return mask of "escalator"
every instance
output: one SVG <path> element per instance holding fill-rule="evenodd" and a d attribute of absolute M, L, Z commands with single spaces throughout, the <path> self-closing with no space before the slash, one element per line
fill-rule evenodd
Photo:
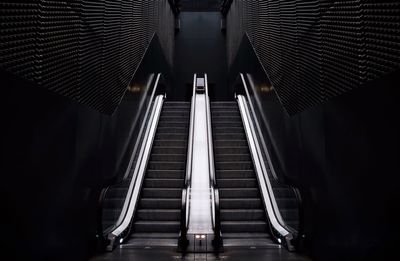
<path fill-rule="evenodd" d="M 184 185 L 190 107 L 190 102 L 163 102 L 164 97 L 158 96 L 151 107 L 153 108 L 148 123 L 143 122 L 146 132 L 141 140 L 140 151 L 133 165 L 129 179 L 122 183 L 109 188 L 104 201 L 103 214 L 103 231 L 108 240 L 108 250 L 112 250 L 119 244 L 124 242 L 124 246 L 137 247 L 166 246 L 177 246 L 180 229 L 182 190 Z"/>
<path fill-rule="evenodd" d="M 180 229 L 181 204 L 182 190 L 184 182 L 189 119 L 190 103 L 184 102 L 165 102 L 161 114 L 151 154 L 141 192 L 138 206 L 133 224 L 133 232 L 128 244 L 133 245 L 139 245 L 164 244 L 162 245 L 176 244 Z"/>
<path fill-rule="evenodd" d="M 216 172 L 217 182 L 220 194 L 221 228 L 225 246 L 237 243 L 243 244 L 246 239 L 265 244 L 273 243 L 270 238 L 268 225 L 253 165 L 238 107 L 237 102 L 211 102 L 211 108 Z"/>
<path fill-rule="evenodd" d="M 298 227 L 298 201 L 291 188 L 281 184 L 273 177 L 266 161 L 262 162 L 267 169 L 267 177 L 261 179 L 265 184 L 266 178 L 271 185 L 271 189 L 264 185 L 267 192 L 261 193 L 260 178 L 256 172 L 252 154 L 249 148 L 248 138 L 243 123 L 243 119 L 237 102 L 213 102 L 211 105 L 216 174 L 220 197 L 220 204 L 221 228 L 225 246 L 275 246 L 276 242 L 281 243 L 284 238 L 271 234 L 275 227 L 270 223 L 272 212 L 284 230 L 291 234 L 296 235 Z M 267 218 L 266 205 L 271 197 L 272 204 Z M 291 242 L 287 242 L 289 249 Z"/>

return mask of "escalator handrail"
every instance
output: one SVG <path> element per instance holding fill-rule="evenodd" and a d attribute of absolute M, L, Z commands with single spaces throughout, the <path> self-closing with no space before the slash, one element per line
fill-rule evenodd
<path fill-rule="evenodd" d="M 162 107 L 165 97 L 165 95 L 158 95 L 155 99 L 149 122 L 147 126 L 144 138 L 144 141 L 141 147 L 139 155 L 130 184 L 129 190 L 124 203 L 126 206 L 126 210 L 121 213 L 118 223 L 119 225 L 108 234 L 107 239 L 111 242 L 106 249 L 111 250 L 115 247 L 115 243 L 122 243 L 129 234 L 139 197 L 142 184 L 146 170 L 148 161 L 150 157 L 153 142 L 161 113 Z"/>
<path fill-rule="evenodd" d="M 190 213 L 190 203 L 189 199 L 191 178 L 192 170 L 193 152 L 194 132 L 195 114 L 196 92 L 196 82 L 197 76 L 195 73 L 193 81 L 193 93 L 191 103 L 190 121 L 189 128 L 188 144 L 186 166 L 186 171 L 185 175 L 184 188 L 182 191 L 181 219 L 180 232 L 180 240 L 179 238 L 180 243 L 186 244 L 187 240 L 187 235 Z"/>
<path fill-rule="evenodd" d="M 267 148 L 266 143 L 262 135 L 258 135 L 261 145 L 263 151 L 266 157 L 269 167 L 268 169 L 270 170 L 269 174 L 272 174 L 267 176 L 268 179 L 272 178 L 275 181 L 279 183 L 279 180 L 275 170 L 274 165 L 272 162 L 269 150 Z M 245 79 L 244 75 L 241 73 L 240 75 L 250 109 L 252 115 L 254 120 L 253 120 L 255 127 L 256 132 L 261 133 L 261 128 L 256 116 L 255 117 L 256 113 L 254 105 L 250 97 L 250 92 Z M 303 208 L 302 199 L 300 193 L 298 189 L 288 185 L 284 186 L 288 188 L 293 191 L 297 201 L 298 205 L 298 212 L 300 220 L 300 225 L 304 224 L 303 223 L 302 216 Z M 299 232 L 299 228 L 296 229 L 289 226 L 284 221 L 281 216 L 278 209 L 278 221 L 295 235 Z M 251 86 L 255 85 L 250 75 L 246 75 L 248 81 Z"/>
<path fill-rule="evenodd" d="M 161 77 L 161 73 L 156 74 L 151 74 L 149 77 L 148 86 L 153 85 L 148 104 L 145 108 L 143 120 L 140 126 L 139 132 L 137 136 L 137 140 L 131 153 L 130 159 L 127 166 L 124 176 L 121 183 L 126 182 L 131 182 L 128 178 L 131 172 L 133 163 L 138 150 L 143 143 L 143 139 L 142 138 L 145 134 L 147 125 L 152 111 L 151 111 L 154 98 L 157 91 L 158 87 Z M 99 199 L 98 204 L 98 236 L 102 235 L 105 236 L 117 226 L 120 219 L 112 226 L 104 230 L 103 227 L 103 209 L 104 203 L 106 199 L 108 191 L 117 184 L 113 184 L 106 187 L 102 189 Z M 139 108 L 144 107 L 145 102 L 145 98 L 140 101 Z M 126 211 L 125 202 L 124 203 L 124 207 L 121 213 Z M 135 122 L 139 121 L 135 118 Z"/>
<path fill-rule="evenodd" d="M 248 107 L 246 103 L 246 98 L 242 95 L 238 95 L 237 98 L 239 106 L 240 113 L 242 118 L 243 124 L 249 145 L 250 150 L 254 165 L 254 169 L 256 174 L 259 181 L 260 188 L 266 211 L 267 216 L 272 229 L 271 230 L 272 234 L 278 242 L 283 242 L 281 241 L 287 242 L 292 239 L 292 234 L 287 230 L 285 226 L 282 226 L 280 221 L 277 220 L 280 215 L 279 210 L 277 207 L 270 182 L 267 176 L 264 161 L 263 161 L 257 138 L 255 134 L 254 127 L 250 116 Z M 287 247 L 291 247 L 289 243 Z"/>
<path fill-rule="evenodd" d="M 207 131 L 208 155 L 209 169 L 211 190 L 212 192 L 212 200 L 213 200 L 211 205 L 212 207 L 211 211 L 212 215 L 212 220 L 214 232 L 214 235 L 219 238 L 221 234 L 220 218 L 219 197 L 219 193 L 216 180 L 215 169 L 214 153 L 213 140 L 212 129 L 211 114 L 210 103 L 207 74 L 205 74 L 205 87 L 206 109 Z"/>

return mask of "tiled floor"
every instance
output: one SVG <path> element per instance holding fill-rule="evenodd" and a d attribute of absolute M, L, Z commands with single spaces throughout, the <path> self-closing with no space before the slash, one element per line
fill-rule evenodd
<path fill-rule="evenodd" d="M 226 260 L 227 261 L 256 261 L 260 260 L 277 261 L 311 261 L 311 259 L 297 254 L 288 252 L 285 248 L 237 248 L 227 249 L 218 255 L 212 254 L 189 254 L 183 255 L 171 249 L 165 248 L 150 248 L 144 249 L 124 248 L 114 249 L 113 253 L 107 253 L 92 259 L 91 261 L 123 261 L 128 260 L 151 261 L 174 261 L 178 260 L 187 261 L 191 260 L 202 261 Z"/>

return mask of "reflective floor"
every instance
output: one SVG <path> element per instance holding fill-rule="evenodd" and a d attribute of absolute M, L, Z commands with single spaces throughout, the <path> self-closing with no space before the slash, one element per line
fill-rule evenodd
<path fill-rule="evenodd" d="M 122 248 L 114 250 L 112 253 L 107 253 L 92 259 L 91 261 L 98 261 L 102 260 L 107 261 L 116 260 L 120 261 L 125 260 L 156 261 L 188 260 L 209 261 L 219 260 L 240 261 L 246 260 L 247 261 L 265 260 L 272 261 L 312 261 L 308 258 L 294 253 L 289 253 L 286 249 L 280 248 L 237 248 L 227 249 L 218 255 L 212 254 L 189 254 L 183 255 L 171 249 L 163 248 L 132 249 Z"/>

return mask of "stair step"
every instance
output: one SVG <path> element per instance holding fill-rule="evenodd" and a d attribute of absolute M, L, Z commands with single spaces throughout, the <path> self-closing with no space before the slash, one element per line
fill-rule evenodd
<path fill-rule="evenodd" d="M 178 221 L 136 221 L 134 224 L 134 228 L 135 232 L 140 232 L 138 233 L 145 232 L 154 232 L 171 233 L 178 232 L 180 228 L 180 222 Z"/>
<path fill-rule="evenodd" d="M 214 146 L 214 150 L 215 154 L 250 154 L 249 149 L 247 146 L 224 146 L 222 147 Z"/>
<path fill-rule="evenodd" d="M 218 134 L 223 133 L 232 134 L 236 133 L 245 134 L 243 127 L 244 126 L 235 127 L 231 127 L 223 126 L 225 127 L 217 126 L 213 126 L 213 133 Z"/>
<path fill-rule="evenodd" d="M 173 147 L 167 147 L 153 146 L 152 150 L 152 154 L 186 154 L 187 149 L 186 146 L 180 147 L 175 146 Z"/>
<path fill-rule="evenodd" d="M 246 140 L 246 136 L 244 132 L 240 133 L 213 133 L 213 137 L 214 141 L 223 140 Z"/>
<path fill-rule="evenodd" d="M 215 154 L 214 158 L 216 163 L 219 162 L 240 161 L 252 161 L 251 156 L 248 154 Z"/>
<path fill-rule="evenodd" d="M 211 114 L 212 112 L 212 119 L 214 119 L 214 117 L 226 116 L 229 117 L 240 117 L 240 112 L 238 108 L 234 109 L 220 108 L 213 108 Z"/>
<path fill-rule="evenodd" d="M 150 158 L 150 161 L 154 161 L 169 162 L 185 162 L 186 160 L 186 155 L 184 154 L 152 154 Z"/>
<path fill-rule="evenodd" d="M 185 162 L 181 162 L 161 161 L 150 161 L 148 164 L 148 170 L 185 170 L 186 165 Z"/>
<path fill-rule="evenodd" d="M 188 126 L 182 126 L 178 127 L 170 126 L 158 126 L 157 131 L 157 133 L 167 133 L 178 134 L 187 135 L 189 130 Z"/>
<path fill-rule="evenodd" d="M 234 188 L 224 189 L 220 188 L 219 190 L 219 194 L 221 199 L 224 198 L 224 199 L 229 198 L 242 198 L 246 197 L 251 198 L 256 198 L 260 196 L 259 189 L 257 188 L 239 188 L 241 189 Z"/>
<path fill-rule="evenodd" d="M 190 110 L 176 110 L 172 109 L 172 110 L 168 108 L 164 108 L 162 111 L 161 116 L 162 117 L 166 116 L 177 117 L 187 118 L 189 123 L 190 115 Z"/>
<path fill-rule="evenodd" d="M 241 121 L 229 121 L 225 122 L 212 122 L 212 126 L 216 128 L 220 128 L 233 127 L 239 127 L 243 128 L 243 125 Z"/>
<path fill-rule="evenodd" d="M 263 209 L 264 207 L 260 198 L 220 198 L 220 205 L 221 209 Z"/>
<path fill-rule="evenodd" d="M 170 198 L 181 199 L 182 197 L 182 189 L 180 188 L 143 188 L 142 193 L 142 197 L 145 198 Z"/>
<path fill-rule="evenodd" d="M 243 139 L 241 140 L 237 139 L 239 140 L 213 140 L 214 146 L 219 147 L 239 147 L 248 146 L 247 140 Z"/>
<path fill-rule="evenodd" d="M 217 181 L 219 188 L 258 188 L 258 183 L 256 179 L 254 178 L 236 178 L 238 179 L 232 178 L 227 178 L 225 179 L 219 178 Z"/>
<path fill-rule="evenodd" d="M 220 170 L 252 170 L 253 168 L 253 164 L 251 161 L 247 161 L 241 162 L 240 161 L 224 162 L 219 161 L 215 163 L 215 167 L 217 171 Z"/>
<path fill-rule="evenodd" d="M 241 119 L 240 114 L 236 114 L 234 115 L 230 114 L 226 115 L 217 115 L 213 114 L 212 117 L 212 121 L 213 123 L 230 122 L 241 122 Z"/>
<path fill-rule="evenodd" d="M 161 139 L 157 139 L 153 141 L 153 146 L 162 147 L 186 147 L 187 145 L 187 140 L 183 139 L 179 140 L 173 140 Z"/>
<path fill-rule="evenodd" d="M 158 178 L 146 178 L 144 182 L 144 187 L 147 188 L 182 188 L 184 184 L 184 179 L 178 179 L 170 178 L 172 179 Z"/>
<path fill-rule="evenodd" d="M 185 121 L 176 122 L 172 121 L 159 121 L 158 126 L 161 127 L 177 128 L 178 127 L 182 128 L 186 127 L 186 128 L 188 127 L 188 123 Z"/>
<path fill-rule="evenodd" d="M 156 178 L 154 179 L 162 178 L 181 179 L 183 179 L 185 176 L 185 170 L 165 170 L 159 169 L 161 170 L 147 170 L 146 178 L 152 178 L 150 179 Z"/>
<path fill-rule="evenodd" d="M 181 207 L 181 202 L 182 202 L 181 198 L 172 198 L 174 199 L 168 198 L 142 198 L 139 203 L 139 207 L 142 209 L 180 209 Z"/>
<path fill-rule="evenodd" d="M 239 238 L 244 239 L 261 238 L 271 238 L 271 237 L 269 233 L 260 233 L 254 232 L 256 233 L 224 233 L 223 236 L 224 239 L 230 239 Z"/>
<path fill-rule="evenodd" d="M 178 210 L 174 209 L 139 209 L 136 214 L 137 221 L 138 220 L 157 221 L 178 221 L 180 220 L 181 212 L 178 208 Z"/>
<path fill-rule="evenodd" d="M 188 133 L 183 133 L 185 134 L 179 133 L 167 133 L 157 132 L 155 138 L 157 140 L 183 140 L 187 142 L 188 137 Z"/>
<path fill-rule="evenodd" d="M 268 231 L 268 227 L 267 222 L 263 221 L 222 221 L 221 224 L 221 229 L 223 234 L 226 232 L 230 233 L 231 232 L 239 233 L 242 232 L 264 232 Z"/>
<path fill-rule="evenodd" d="M 255 174 L 253 170 L 216 170 L 216 174 L 218 179 L 241 178 L 255 178 Z"/>
<path fill-rule="evenodd" d="M 221 212 L 221 220 L 224 221 L 229 221 L 227 220 L 236 221 L 242 221 L 246 220 L 247 221 L 258 220 L 265 221 L 266 219 L 264 210 L 260 209 L 222 209 Z"/>

